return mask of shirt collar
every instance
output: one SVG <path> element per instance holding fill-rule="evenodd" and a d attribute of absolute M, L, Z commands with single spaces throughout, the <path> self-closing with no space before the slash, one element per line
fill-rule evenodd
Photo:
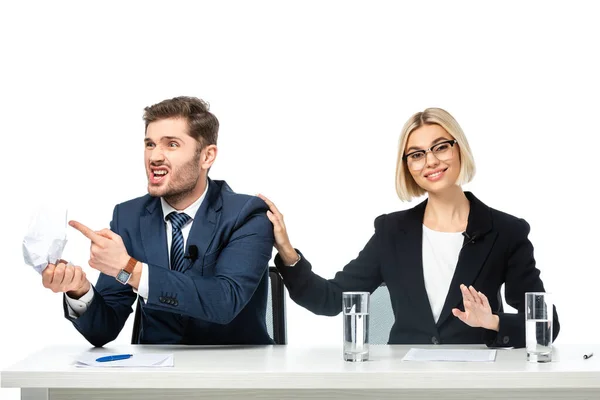
<path fill-rule="evenodd" d="M 208 191 L 209 181 L 208 183 L 208 179 L 206 185 L 205 190 L 201 196 L 193 203 L 185 209 L 181 211 L 177 210 L 167 203 L 165 199 L 161 197 L 160 200 L 163 213 L 163 217 L 166 223 L 167 220 L 166 218 L 172 211 L 179 212 L 184 212 L 193 220 L 205 197 Z"/>

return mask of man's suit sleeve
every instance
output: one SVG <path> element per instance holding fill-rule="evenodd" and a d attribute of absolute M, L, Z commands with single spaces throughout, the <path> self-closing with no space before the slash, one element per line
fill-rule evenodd
<path fill-rule="evenodd" d="M 95 286 L 93 286 L 94 296 L 85 313 L 75 319 L 69 316 L 67 301 L 63 299 L 63 305 L 66 318 L 70 320 L 76 328 L 92 345 L 100 347 L 115 339 L 122 329 L 129 315 L 132 311 L 132 305 L 136 298 L 136 294 L 132 290 L 131 286 L 121 284 L 113 277 L 101 273 Z M 119 235 L 118 224 L 118 205 L 113 210 L 113 218 L 110 224 L 110 229 Z"/>
<path fill-rule="evenodd" d="M 185 274 L 148 263 L 149 292 L 146 307 L 154 309 L 182 314 L 214 323 L 227 324 L 232 321 L 245 306 L 251 298 L 268 268 L 274 242 L 273 227 L 266 215 L 267 207 L 263 200 L 252 196 L 242 208 L 234 225 L 233 231 L 220 253 L 216 262 L 214 276 L 191 277 Z"/>
<path fill-rule="evenodd" d="M 301 260 L 293 267 L 284 266 L 278 254 L 275 259 L 275 263 L 283 278 L 292 300 L 316 314 L 332 316 L 339 314 L 342 308 L 342 292 L 347 291 L 364 291 L 373 292 L 383 281 L 380 272 L 380 261 L 379 256 L 380 250 L 379 237 L 384 216 L 380 216 L 375 221 L 375 232 L 357 258 L 345 266 L 342 271 L 337 272 L 333 279 L 327 280 L 312 272 L 312 266 L 303 254 Z"/>
<path fill-rule="evenodd" d="M 535 265 L 533 246 L 528 237 L 530 226 L 526 221 L 521 219 L 519 223 L 519 230 L 515 232 L 515 243 L 509 254 L 505 285 L 505 292 L 506 302 L 512 307 L 516 309 L 518 313 L 498 313 L 500 324 L 499 332 L 486 330 L 486 345 L 496 347 L 514 347 L 519 348 L 525 346 L 525 292 L 546 292 L 540 277 L 540 272 Z M 557 338 L 560 328 L 556 307 L 553 307 L 553 340 Z"/>

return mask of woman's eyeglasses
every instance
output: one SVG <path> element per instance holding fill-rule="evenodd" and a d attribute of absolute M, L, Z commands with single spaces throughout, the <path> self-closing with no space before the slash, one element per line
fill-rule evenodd
<path fill-rule="evenodd" d="M 428 152 L 430 152 L 440 161 L 447 161 L 453 157 L 453 148 L 457 141 L 455 140 L 447 140 L 436 144 L 425 150 L 420 150 L 414 151 L 402 157 L 406 161 L 409 168 L 416 171 L 421 170 L 425 167 Z"/>

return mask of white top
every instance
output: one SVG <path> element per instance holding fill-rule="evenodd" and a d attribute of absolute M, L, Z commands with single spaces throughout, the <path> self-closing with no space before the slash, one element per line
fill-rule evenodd
<path fill-rule="evenodd" d="M 370 345 L 369 362 L 355 363 L 343 361 L 341 341 L 339 345 L 306 347 L 296 345 L 278 346 L 219 346 L 109 345 L 103 348 L 90 349 L 90 345 L 52 346 L 36 352 L 23 360 L 2 370 L 0 382 L 3 388 L 15 387 L 36 388 L 152 388 L 259 389 L 337 389 L 341 390 L 380 389 L 405 389 L 445 390 L 450 388 L 481 389 L 561 389 L 600 388 L 600 344 L 580 345 L 559 345 L 553 347 L 553 363 L 527 363 L 525 348 L 498 350 L 495 362 L 409 362 L 401 360 L 411 347 L 436 348 L 486 349 L 486 345 L 436 346 Z M 76 368 L 73 360 L 85 352 L 92 352 L 100 356 L 110 354 L 173 353 L 174 366 L 167 368 Z M 595 352 L 594 356 L 588 360 L 583 359 L 584 352 Z M 436 395 L 421 398 L 439 398 L 439 390 Z M 588 392 L 587 398 L 599 398 Z"/>
<path fill-rule="evenodd" d="M 434 319 L 437 323 L 448 293 L 450 284 L 452 280 L 456 267 L 459 255 L 463 244 L 464 238 L 461 232 L 441 232 L 432 230 L 423 225 L 423 231 L 422 250 L 424 281 L 426 290 Z"/>
<path fill-rule="evenodd" d="M 73 299 L 65 294 L 68 308 L 70 318 L 76 318 L 82 315 L 87 309 L 93 300 L 94 292 L 91 287 L 88 292 L 79 299 Z M 181 229 L 182 234 L 184 241 L 184 249 L 194 218 L 204 199 L 208 190 L 208 180 L 204 193 L 193 203 L 183 211 L 191 218 Z M 167 247 L 170 262 L 170 257 L 172 237 L 172 225 L 170 221 L 165 218 L 173 211 L 180 212 L 171 206 L 161 197 L 160 199 L 164 220 L 166 225 L 167 239 Z M 149 295 L 148 270 L 148 265 L 142 262 L 142 270 L 140 278 L 140 282 L 137 290 L 133 290 L 140 295 L 145 303 Z"/>

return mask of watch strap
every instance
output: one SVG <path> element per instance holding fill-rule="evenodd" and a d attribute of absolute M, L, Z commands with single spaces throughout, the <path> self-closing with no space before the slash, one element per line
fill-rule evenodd
<path fill-rule="evenodd" d="M 124 267 L 124 271 L 130 274 L 132 273 L 138 261 L 132 257 L 131 256 L 125 268 Z"/>

